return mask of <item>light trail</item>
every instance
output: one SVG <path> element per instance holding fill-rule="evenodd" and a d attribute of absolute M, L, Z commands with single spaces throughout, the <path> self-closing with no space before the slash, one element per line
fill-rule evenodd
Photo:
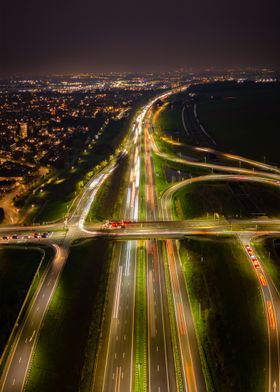
<path fill-rule="evenodd" d="M 120 295 L 122 279 L 122 266 L 123 265 L 119 266 L 118 271 L 116 287 L 115 299 L 113 311 L 113 318 L 118 318 L 119 305 L 120 299 Z"/>
<path fill-rule="evenodd" d="M 127 295 L 134 292 L 133 285 L 133 279 L 135 279 L 135 270 L 131 261 L 135 255 L 135 245 L 129 241 L 130 245 L 124 249 L 122 255 L 126 255 L 125 264 L 118 264 L 112 316 L 116 314 L 117 318 L 113 317 L 112 334 L 113 337 L 116 325 L 116 321 L 121 328 L 125 328 L 127 314 L 124 307 L 119 308 L 121 292 Z M 84 229 L 84 222 L 97 192 L 109 176 L 117 166 L 106 168 L 87 184 L 81 195 L 75 203 L 74 211 L 70 216 L 73 232 L 73 238 L 83 233 L 89 236 L 99 236 L 100 232 L 94 232 Z M 126 211 L 130 210 L 127 206 L 131 206 L 130 217 L 136 220 L 138 219 L 139 190 L 140 174 L 140 152 L 139 137 L 143 130 L 145 117 L 150 107 L 157 99 L 166 97 L 174 92 L 163 94 L 146 105 L 136 120 L 136 124 L 133 128 L 135 147 L 134 161 L 132 164 L 130 183 L 126 200 L 127 202 Z M 224 171 L 236 174 L 230 174 L 237 180 L 248 180 L 249 176 L 254 181 L 266 182 L 272 185 L 279 185 L 279 175 L 244 169 L 218 165 L 198 163 L 197 166 L 201 166 Z M 123 385 L 130 385 L 126 390 L 131 390 L 132 376 L 133 350 L 133 326 L 130 335 L 125 334 L 127 341 L 132 337 L 132 345 L 129 354 L 122 353 L 122 360 L 117 356 L 119 364 L 115 369 L 116 390 L 122 390 Z M 50 276 L 46 279 L 44 284 L 48 290 L 52 290 L 48 295 L 44 292 L 41 298 L 50 300 L 67 256 L 67 250 L 57 247 L 56 252 L 56 256 L 52 266 L 54 274 Z M 274 347 L 278 347 L 278 323 L 277 314 L 274 309 L 274 299 L 266 301 L 266 306 L 270 329 L 270 339 L 275 339 L 276 343 Z M 188 335 L 188 323 L 185 314 L 185 300 L 179 298 L 175 307 L 179 322 L 180 336 L 185 339 Z M 188 360 L 184 362 L 185 376 L 187 379 L 188 391 L 197 391 L 195 372 L 195 368 Z M 147 149 L 149 157 L 145 159 L 148 175 L 151 179 L 153 174 L 150 142 L 155 152 L 159 152 L 148 132 L 143 138 L 147 143 Z M 160 275 L 160 264 L 157 257 L 156 243 L 154 242 L 152 253 L 152 260 L 154 272 L 154 277 L 151 281 L 154 288 L 157 281 L 157 271 L 159 287 L 161 282 Z M 259 267 L 250 259 L 253 266 L 258 274 L 258 278 L 261 286 L 265 289 L 270 290 L 272 285 L 263 272 L 261 266 L 259 271 Z M 152 180 L 147 187 L 147 200 L 154 212 L 156 203 L 153 189 L 154 185 Z M 39 334 L 39 328 L 33 326 L 28 328 L 27 341 L 31 339 L 30 344 L 35 344 Z M 180 284 L 178 277 L 178 263 L 176 258 L 172 270 L 174 289 L 180 291 Z M 270 378 L 270 391 L 275 390 L 279 384 L 279 367 Z M 243 161 L 254 166 L 279 173 L 280 170 L 251 160 L 243 159 Z M 12 360 L 17 359 L 17 366 L 24 364 L 29 369 L 30 357 L 27 363 L 25 358 L 21 355 L 18 358 L 15 350 L 12 354 Z M 194 165 L 194 162 L 176 158 L 174 159 L 168 155 L 160 153 L 165 159 L 172 160 L 182 163 Z M 216 228 L 216 234 L 227 233 L 233 232 L 228 226 L 223 226 Z M 37 318 L 46 307 L 36 304 L 34 311 L 34 317 Z M 270 230 L 262 231 L 252 228 L 248 228 L 252 235 L 257 234 L 268 234 L 273 232 Z M 53 225 L 31 227 L 29 230 L 48 228 L 59 229 L 61 224 Z M 205 225 L 204 229 L 192 231 L 199 235 L 207 233 L 212 227 Z M 20 382 L 19 377 L 12 377 L 11 384 L 16 387 Z M 18 230 L 23 231 L 27 229 L 15 226 L 10 226 L 5 230 Z M 54 233 L 52 241 L 61 241 L 62 236 L 58 234 Z M 113 369 L 108 365 L 108 375 L 112 380 Z M 234 156 L 225 156 L 229 159 L 240 160 L 240 157 Z M 129 368 L 130 377 L 127 372 L 124 377 L 123 369 Z M 76 225 L 74 218 L 76 214 L 80 215 Z M 125 358 L 130 358 L 130 366 L 125 362 Z M 172 234 L 173 230 L 166 230 L 165 234 Z M 114 390 L 114 386 L 110 383 L 108 385 L 112 386 L 107 390 Z M 148 231 L 147 229 L 146 234 L 148 235 L 154 232 L 154 230 Z M 158 229 L 158 235 L 162 234 L 162 229 Z M 139 230 L 140 236 L 146 232 Z M 262 221 L 258 221 L 255 225 L 259 225 Z M 244 226 L 240 229 L 240 233 L 244 230 Z M 123 322 L 120 314 L 125 317 Z M 276 226 L 275 233 L 279 232 Z M 1 391 L 5 390 L 2 385 Z M 126 382 L 128 379 L 128 384 L 122 384 Z M 203 390 L 198 386 L 199 391 Z M 248 219 L 248 223 L 253 222 Z M 159 369 L 163 368 L 158 366 Z M 105 371 L 104 378 L 106 377 Z"/>
<path fill-rule="evenodd" d="M 275 318 L 273 306 L 271 301 L 266 301 L 266 305 L 268 316 L 270 327 L 273 330 L 275 330 L 276 327 Z"/>
<path fill-rule="evenodd" d="M 266 274 L 260 260 L 256 255 L 253 249 L 249 244 L 251 237 L 246 237 L 244 234 L 239 236 L 241 242 L 244 248 L 248 258 L 253 268 L 258 279 L 260 290 L 261 288 L 262 295 L 267 316 L 268 344 L 268 362 L 269 366 L 268 373 L 268 391 L 270 392 L 274 391 L 274 386 L 277 380 L 280 386 L 280 364 L 279 341 L 279 332 L 280 320 L 276 319 L 275 310 L 275 304 L 280 302 L 280 295 L 271 283 L 269 278 Z"/>
<path fill-rule="evenodd" d="M 182 366 L 183 374 L 184 385 L 186 391 L 197 391 L 196 387 L 194 367 L 190 343 L 186 324 L 184 302 L 183 302 L 179 278 L 178 276 L 177 263 L 175 262 L 175 258 L 173 246 L 173 240 L 166 240 L 166 244 L 168 259 L 168 263 L 171 281 L 172 293 L 177 329 L 179 344 L 181 363 L 184 364 L 188 364 L 188 366 Z"/>
<path fill-rule="evenodd" d="M 127 248 L 126 256 L 125 269 L 125 276 L 129 276 L 130 268 L 131 252 L 132 243 L 130 240 L 127 244 L 126 248 Z"/>

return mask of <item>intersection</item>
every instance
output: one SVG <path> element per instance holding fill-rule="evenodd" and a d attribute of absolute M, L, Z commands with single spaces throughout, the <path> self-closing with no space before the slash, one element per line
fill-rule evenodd
<path fill-rule="evenodd" d="M 280 236 L 280 220 L 263 218 L 253 219 L 227 219 L 221 217 L 198 220 L 172 221 L 172 196 L 180 189 L 194 183 L 213 181 L 250 181 L 279 187 L 280 175 L 279 169 L 250 160 L 232 155 L 226 156 L 230 160 L 242 160 L 258 170 L 243 168 L 223 164 L 196 162 L 162 153 L 156 144 L 147 118 L 152 107 L 158 99 L 163 100 L 177 91 L 172 90 L 151 101 L 141 111 L 129 133 L 134 143 L 128 143 L 126 150 L 129 156 L 130 180 L 123 206 L 122 214 L 123 218 L 131 221 L 124 229 L 104 229 L 101 225 L 84 223 L 91 205 L 94 201 L 96 195 L 118 164 L 116 159 L 92 178 L 81 193 L 70 211 L 66 221 L 47 225 L 21 226 L 4 226 L 0 228 L 1 237 L 19 234 L 19 239 L 0 240 L 0 244 L 33 244 L 44 243 L 54 247 L 54 257 L 44 275 L 23 322 L 18 328 L 18 332 L 1 380 L 1 391 L 23 391 L 43 320 L 67 259 L 71 243 L 78 238 L 106 238 L 110 240 L 117 240 L 113 266 L 113 275 L 108 290 L 109 296 L 105 320 L 103 324 L 104 336 L 102 349 L 98 356 L 93 386 L 93 391 L 134 391 L 133 379 L 135 371 L 134 354 L 134 323 L 136 270 L 138 241 L 145 240 L 147 263 L 146 285 L 148 324 L 148 390 L 158 392 L 179 390 L 182 381 L 184 391 L 206 391 L 205 380 L 192 313 L 182 269 L 177 241 L 187 236 L 233 236 L 244 246 L 244 252 L 252 239 L 258 236 Z M 279 316 L 280 296 L 259 259 L 260 269 L 255 269 L 266 306 L 269 341 L 269 370 L 267 391 L 273 392 L 280 387 L 279 344 L 280 320 Z M 216 171 L 207 175 L 190 178 L 171 185 L 159 198 L 156 193 L 155 178 L 152 156 L 152 152 L 166 159 L 183 164 L 207 168 Z M 140 175 L 140 162 L 143 158 L 145 166 L 145 186 L 146 220 L 139 221 Z M 37 240 L 20 238 L 24 235 L 35 231 L 52 233 L 49 238 Z M 178 351 L 178 363 L 174 363 L 174 350 Z M 170 316 L 175 321 L 176 331 L 172 330 Z M 144 148 L 140 145 L 144 139 Z M 169 292 L 173 295 L 168 299 Z M 260 280 L 260 273 L 264 279 Z"/>

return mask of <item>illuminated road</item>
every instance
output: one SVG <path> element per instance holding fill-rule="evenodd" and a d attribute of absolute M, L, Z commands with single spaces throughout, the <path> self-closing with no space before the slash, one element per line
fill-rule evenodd
<path fill-rule="evenodd" d="M 267 314 L 267 323 L 268 339 L 269 351 L 268 388 L 269 392 L 274 392 L 279 390 L 280 382 L 280 361 L 279 357 L 280 353 L 279 342 L 280 320 L 279 314 L 280 304 L 280 296 L 269 276 L 265 271 L 260 259 L 257 256 L 254 250 L 250 245 L 253 236 L 241 234 L 239 237 L 241 243 L 247 255 L 248 260 L 251 264 L 255 272 L 262 293 L 264 304 Z"/>
<path fill-rule="evenodd" d="M 33 299 L 28 309 L 25 317 L 23 321 L 19 326 L 17 334 L 1 378 L 1 392 L 11 391 L 15 392 L 23 390 L 35 347 L 38 339 L 43 319 L 46 313 L 69 253 L 69 247 L 73 239 L 75 239 L 83 226 L 83 222 L 86 216 L 85 212 L 90 208 L 89 201 L 92 202 L 97 190 L 102 186 L 104 177 L 112 172 L 112 167 L 109 165 L 104 171 L 93 178 L 87 185 L 81 195 L 77 200 L 71 220 L 72 226 L 66 231 L 55 232 L 54 236 L 41 241 L 54 247 L 55 254 L 40 282 Z M 31 227 L 30 228 L 18 227 L 17 231 L 35 230 L 44 228 L 44 230 L 54 230 L 63 228 L 59 225 L 54 225 Z M 18 240 L 0 241 L 3 243 L 21 243 L 32 243 L 32 241 L 38 245 L 40 242 L 33 239 L 27 239 L 23 240 Z M 2 232 L 11 231 L 11 227 L 2 227 Z M 14 227 L 12 232 L 15 233 Z"/>
<path fill-rule="evenodd" d="M 167 240 L 165 243 L 170 278 L 173 303 L 172 309 L 169 308 L 169 313 L 174 311 L 176 323 L 177 336 L 173 338 L 173 342 L 178 342 L 181 362 L 181 372 L 185 390 L 191 392 L 202 391 L 206 391 L 206 387 L 202 370 L 196 335 L 190 305 L 188 298 L 184 276 L 181 266 L 179 255 L 176 245 L 172 240 Z M 145 127 L 145 173 L 146 195 L 146 208 L 148 221 L 158 219 L 158 205 L 157 200 L 153 162 L 151 154 L 152 147 L 151 138 L 148 131 L 148 126 Z M 163 255 L 158 259 L 158 245 L 154 241 L 154 265 L 150 265 L 149 273 L 154 284 L 152 287 L 153 292 L 148 295 L 153 297 L 157 291 L 156 288 L 157 280 L 159 283 L 159 295 L 165 292 L 165 297 L 160 299 L 161 303 L 164 298 L 164 304 L 168 304 L 166 293 L 166 281 L 163 268 L 164 260 Z M 170 360 L 166 359 L 165 365 L 167 381 L 163 380 L 166 386 L 164 390 L 175 390 L 176 386 L 169 385 L 169 381 L 174 380 L 174 365 L 170 368 Z M 163 325 L 164 348 L 166 343 L 166 339 L 164 335 L 166 330 L 171 338 L 170 321 Z M 153 386 L 150 390 L 156 390 L 156 380 L 151 379 L 149 383 Z M 154 353 L 150 353 L 150 362 L 153 363 Z M 172 351 L 170 349 L 165 351 L 165 357 L 166 353 L 171 355 Z M 163 386 L 160 386 L 161 391 Z M 153 335 L 150 339 L 151 342 Z"/>
<path fill-rule="evenodd" d="M 127 241 L 127 242 L 115 245 L 114 268 L 113 277 L 109 284 L 108 293 L 111 293 L 106 311 L 105 320 L 103 324 L 104 344 L 98 357 L 96 376 L 94 381 L 93 388 L 94 391 L 132 391 L 134 378 L 134 320 L 135 294 L 137 243 L 136 241 Z M 131 135 L 133 138 L 133 145 L 130 151 L 130 170 L 128 188 L 126 197 L 123 208 L 123 215 L 124 219 L 133 220 L 138 220 L 139 191 L 140 173 L 140 151 L 141 145 L 140 141 L 142 116 L 142 111 L 137 118 L 136 123 L 132 130 Z M 89 229 L 81 228 L 85 233 L 90 234 Z"/>
<path fill-rule="evenodd" d="M 172 339 L 170 325 L 167 294 L 166 285 L 162 244 L 152 240 L 146 242 L 147 256 L 147 291 L 148 307 L 147 311 L 148 315 L 148 352 L 149 374 L 149 391 L 171 391 L 176 390 L 176 378 L 173 355 Z M 145 176 L 145 202 L 146 218 L 151 221 L 158 219 L 158 206 L 154 182 L 154 173 L 147 127 L 145 125 L 144 134 L 144 154 Z"/>
<path fill-rule="evenodd" d="M 245 168 L 190 161 L 160 152 L 149 132 L 147 119 L 149 109 L 156 98 L 142 109 L 130 133 L 127 151 L 129 155 L 129 183 L 122 215 L 127 220 L 138 221 L 140 173 L 140 160 L 144 156 L 145 170 L 145 197 L 147 222 L 132 223 L 119 230 L 104 230 L 98 225 L 85 225 L 84 221 L 98 191 L 118 165 L 117 158 L 89 181 L 71 208 L 66 221 L 50 225 L 27 226 L 0 226 L 1 236 L 17 233 L 21 236 L 36 231 L 52 231 L 51 238 L 39 240 L 53 246 L 55 250 L 55 256 L 43 277 L 23 322 L 19 327 L 15 341 L 1 380 L 1 391 L 22 391 L 39 334 L 42 322 L 66 261 L 70 244 L 74 239 L 85 237 L 119 239 L 114 248 L 111 276 L 109 282 L 107 303 L 102 330 L 102 335 L 93 385 L 93 391 L 133 391 L 135 365 L 134 354 L 134 319 L 137 239 L 146 239 L 147 259 L 147 270 L 146 285 L 147 289 L 148 341 L 148 383 L 149 391 L 164 392 L 177 390 L 167 293 L 166 271 L 164 267 L 165 252 L 167 256 L 168 274 L 170 281 L 183 379 L 185 390 L 189 392 L 206 390 L 193 320 L 185 281 L 180 260 L 178 244 L 176 240 L 188 235 L 239 235 L 249 260 L 253 261 L 246 247 L 250 239 L 257 235 L 280 234 L 280 220 L 262 219 L 235 220 L 229 221 L 224 219 L 190 220 L 179 222 L 172 222 L 172 197 L 177 190 L 195 182 L 220 181 L 251 181 L 265 183 L 279 187 L 280 169 L 241 157 L 222 153 L 212 149 L 197 146 L 196 151 L 207 152 L 214 152 L 230 160 L 237 160 L 258 168 L 258 171 Z M 269 358 L 268 391 L 273 392 L 280 388 L 279 364 L 280 295 L 259 260 L 261 267 L 254 267 L 262 290 L 266 310 L 269 340 Z M 182 181 L 171 186 L 164 192 L 159 203 L 156 192 L 154 170 L 151 155 L 152 150 L 164 159 L 188 165 L 213 169 L 219 172 Z M 39 245 L 38 239 L 1 239 L 0 243 L 33 243 Z M 144 153 L 141 149 L 141 134 L 144 138 Z M 161 99 L 174 92 L 162 94 Z M 156 239 L 165 239 L 164 243 Z"/>

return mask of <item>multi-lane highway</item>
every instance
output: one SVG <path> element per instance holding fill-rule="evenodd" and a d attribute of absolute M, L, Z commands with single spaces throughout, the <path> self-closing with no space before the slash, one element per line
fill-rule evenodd
<path fill-rule="evenodd" d="M 4 226 L 0 228 L 2 238 L 18 232 L 19 238 L 2 239 L 0 243 L 37 243 L 43 241 L 54 247 L 55 255 L 41 281 L 23 322 L 18 328 L 18 332 L 1 379 L 1 391 L 21 391 L 24 386 L 43 320 L 67 258 L 70 242 L 79 237 L 98 237 L 123 240 L 116 243 L 114 247 L 111 274 L 108 285 L 107 298 L 96 368 L 92 384 L 93 391 L 133 391 L 135 377 L 134 327 L 136 272 L 138 239 L 145 239 L 147 262 L 146 271 L 147 321 L 147 343 L 148 365 L 147 390 L 160 392 L 178 390 L 178 382 L 181 377 L 185 390 L 189 392 L 206 390 L 194 322 L 176 240 L 188 235 L 238 235 L 250 262 L 254 261 L 248 252 L 249 240 L 257 235 L 280 234 L 280 221 L 267 219 L 227 220 L 188 220 L 180 222 L 172 222 L 172 197 L 177 190 L 195 182 L 216 181 L 255 181 L 279 187 L 280 175 L 279 169 L 244 158 L 218 152 L 210 148 L 196 147 L 197 151 L 220 154 L 229 160 L 238 160 L 258 170 L 208 162 L 195 162 L 161 152 L 155 142 L 150 125 L 151 109 L 157 99 L 153 99 L 140 111 L 130 131 L 124 154 L 129 154 L 129 174 L 127 192 L 123 204 L 122 217 L 131 222 L 123 229 L 105 229 L 97 225 L 84 224 L 87 215 L 97 193 L 118 164 L 118 157 L 90 180 L 73 205 L 66 221 L 46 226 Z M 259 267 L 253 265 L 262 290 L 267 315 L 269 343 L 269 358 L 268 391 L 273 392 L 280 387 L 279 366 L 280 296 L 258 257 Z M 189 165 L 213 169 L 218 172 L 185 180 L 170 186 L 163 194 L 160 201 L 156 191 L 152 151 L 167 160 Z M 144 159 L 145 175 L 144 197 L 147 222 L 138 222 L 140 198 L 140 175 L 141 159 Z M 27 236 L 35 231 L 52 231 L 51 237 L 38 240 Z M 181 369 L 175 366 L 174 353 L 178 349 Z M 171 318 L 176 321 L 175 331 L 171 327 Z M 158 99 L 165 99 L 172 91 L 161 95 Z M 168 298 L 169 289 L 172 299 Z M 145 147 L 141 151 L 141 142 Z"/>
<path fill-rule="evenodd" d="M 94 391 L 130 391 L 133 389 L 134 375 L 134 320 L 136 269 L 137 241 L 126 241 L 128 242 L 115 244 L 114 273 L 115 279 L 110 280 L 108 292 L 110 297 L 106 312 L 105 321 L 103 324 L 103 337 L 102 348 L 97 359 L 97 371 L 93 386 Z M 123 205 L 123 218 L 129 220 L 138 220 L 139 192 L 140 172 L 141 127 L 143 115 L 142 111 L 137 117 L 130 136 L 133 140 L 133 144 L 129 151 L 130 152 L 129 169 L 130 167 L 127 193 Z M 86 233 L 90 233 L 88 229 Z"/>
<path fill-rule="evenodd" d="M 175 314 L 170 316 L 176 320 L 176 332 L 173 330 L 173 350 L 179 352 L 181 363 L 180 369 L 176 368 L 177 383 L 183 382 L 184 387 L 186 391 L 206 391 L 206 387 L 204 379 L 197 341 L 191 309 L 186 288 L 184 276 L 181 266 L 179 255 L 176 242 L 169 239 L 164 242 L 164 249 L 167 259 L 167 267 L 168 281 L 170 281 L 173 303 L 169 305 L 169 315 L 172 311 Z M 164 206 L 157 203 L 157 198 L 153 162 L 151 152 L 154 145 L 152 144 L 148 126 L 145 128 L 145 147 L 146 177 L 147 213 L 149 210 L 149 202 L 152 213 L 148 215 L 148 219 L 158 218 L 159 212 Z M 160 279 L 165 282 L 164 274 Z M 160 265 L 164 262 L 162 257 Z"/>
<path fill-rule="evenodd" d="M 173 356 L 173 349 L 168 304 L 162 244 L 155 240 L 146 241 L 147 259 L 147 289 L 148 307 L 147 311 L 148 315 L 148 343 L 149 383 L 149 391 L 169 391 L 176 390 L 177 386 L 177 382 Z M 146 218 L 151 221 L 158 219 L 158 205 L 155 187 L 155 179 L 149 138 L 148 135 L 147 123 L 146 123 L 143 136 L 144 140 L 144 160 L 145 174 L 143 173 L 145 180 L 145 204 Z"/>

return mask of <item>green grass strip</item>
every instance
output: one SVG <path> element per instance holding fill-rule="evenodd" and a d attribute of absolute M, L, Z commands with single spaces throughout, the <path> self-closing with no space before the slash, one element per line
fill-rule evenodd
<path fill-rule="evenodd" d="M 135 357 L 134 380 L 134 392 L 147 392 L 147 318 L 146 305 L 147 301 L 146 296 L 146 256 L 145 249 L 142 245 L 138 250 L 137 255 L 137 265 L 136 292 L 135 315 Z"/>

